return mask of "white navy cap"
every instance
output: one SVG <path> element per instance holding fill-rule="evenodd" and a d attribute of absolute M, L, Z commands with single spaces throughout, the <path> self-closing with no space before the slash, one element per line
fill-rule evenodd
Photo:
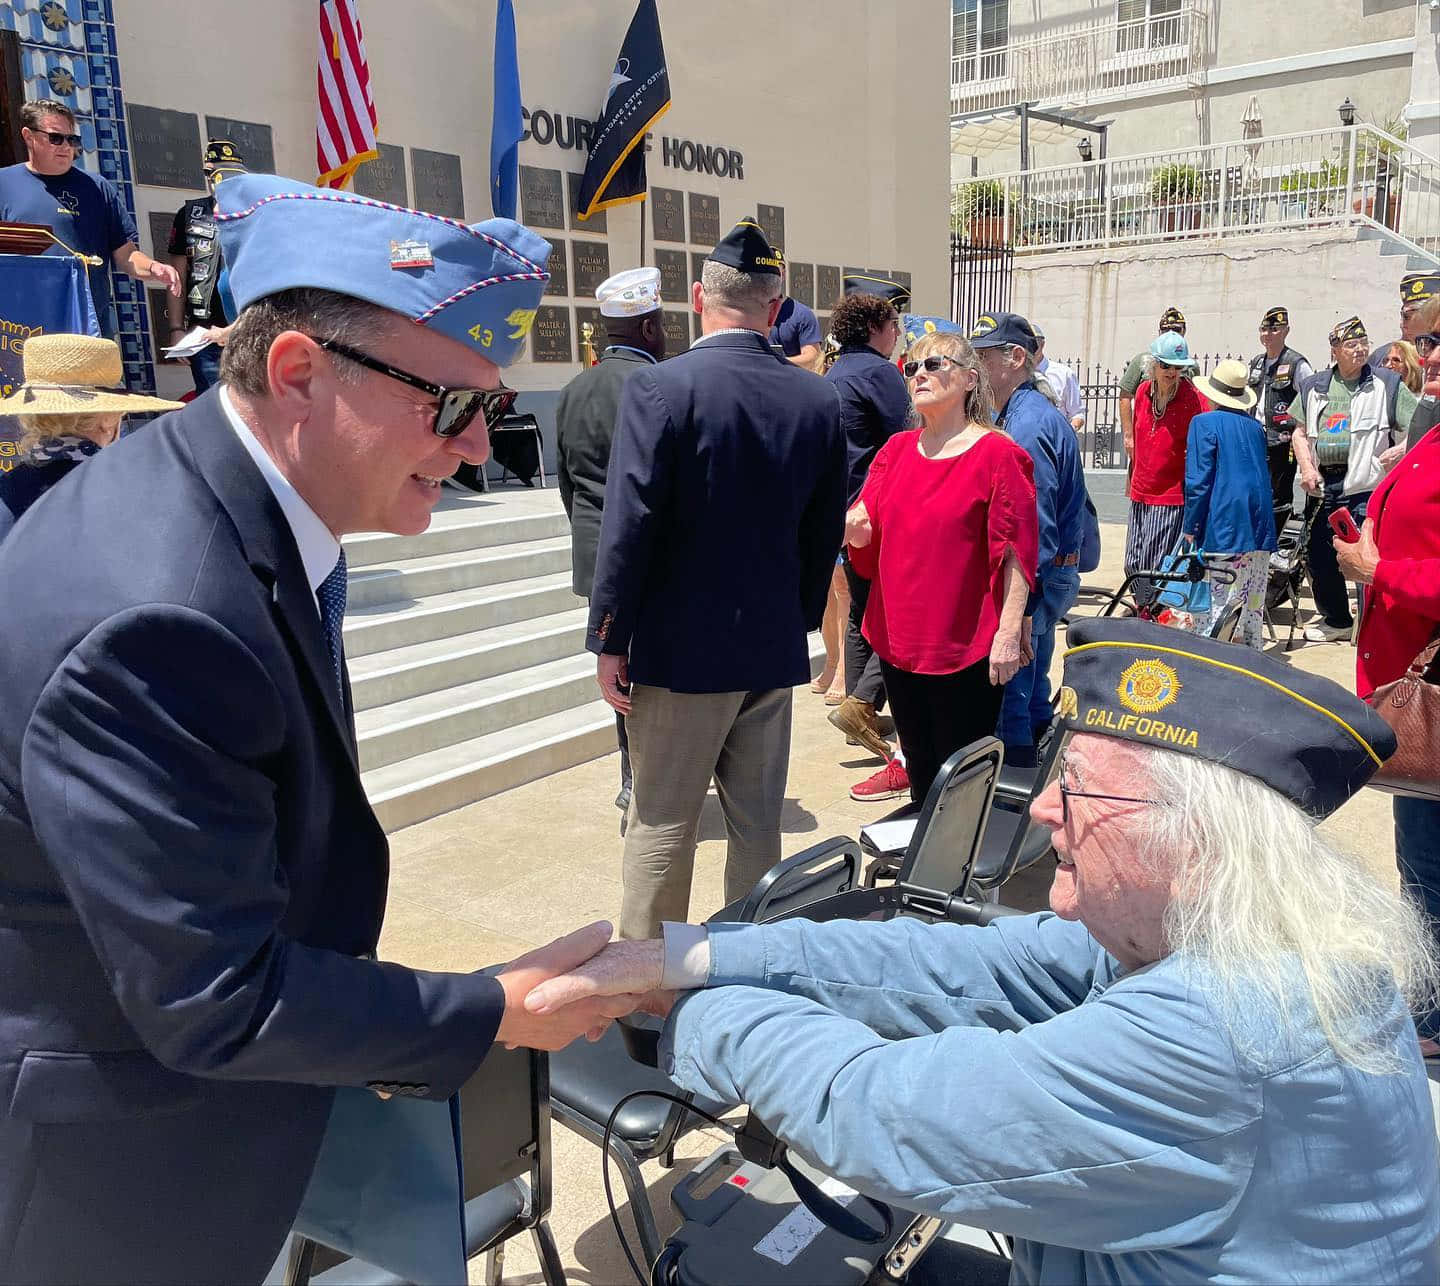
<path fill-rule="evenodd" d="M 620 318 L 639 316 L 656 310 L 661 306 L 660 289 L 661 274 L 658 268 L 641 266 L 612 275 L 596 288 L 595 293 L 602 316 Z"/>

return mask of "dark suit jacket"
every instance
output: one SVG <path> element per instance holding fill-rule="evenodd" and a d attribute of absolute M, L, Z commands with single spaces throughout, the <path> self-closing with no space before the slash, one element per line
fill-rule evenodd
<path fill-rule="evenodd" d="M 754 691 L 798 684 L 810 678 L 806 631 L 819 627 L 843 530 L 845 503 L 845 452 L 834 386 L 778 356 L 760 333 L 747 331 L 717 335 L 651 369 L 637 370 L 624 384 L 607 486 L 586 646 L 595 653 L 628 654 L 631 681 L 681 692 Z"/>
<path fill-rule="evenodd" d="M 388 845 L 361 788 L 348 705 L 335 682 L 298 550 L 278 504 L 210 394 L 98 455 L 37 505 L 0 548 L 7 609 L 0 616 L 0 1172 L 0 1280 L 233 1281 L 261 1279 L 294 1218 L 328 1114 L 333 1087 L 390 1084 L 434 1098 L 450 1094 L 471 1074 L 492 1041 L 504 1000 L 490 977 L 423 973 L 371 960 L 384 916 Z"/>
<path fill-rule="evenodd" d="M 556 411 L 558 475 L 561 497 L 571 521 L 573 592 L 587 599 L 591 593 L 610 456 L 623 383 L 632 372 L 655 365 L 639 352 L 628 348 L 606 348 L 598 364 L 581 372 L 563 389 Z"/>

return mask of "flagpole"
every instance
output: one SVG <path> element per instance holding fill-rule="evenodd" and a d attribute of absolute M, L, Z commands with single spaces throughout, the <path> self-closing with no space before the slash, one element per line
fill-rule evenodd
<path fill-rule="evenodd" d="M 646 218 L 645 212 L 648 207 L 648 184 L 646 194 L 646 199 L 638 202 L 640 217 L 640 239 L 639 266 L 645 266 Z"/>

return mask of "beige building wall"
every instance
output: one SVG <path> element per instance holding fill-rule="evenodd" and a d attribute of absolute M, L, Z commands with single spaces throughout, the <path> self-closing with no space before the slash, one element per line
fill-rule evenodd
<path fill-rule="evenodd" d="M 786 253 L 792 262 L 904 270 L 912 274 L 917 309 L 943 313 L 950 297 L 947 220 L 949 6 L 925 3 L 899 21 L 892 10 L 865 0 L 799 0 L 779 6 L 753 0 L 721 6 L 658 0 L 674 105 L 653 129 L 649 184 L 719 197 L 722 228 L 766 205 L 784 207 Z M 164 0 L 116 0 L 116 25 L 126 101 L 189 113 L 211 115 L 271 125 L 278 171 L 314 181 L 316 6 L 291 0 L 248 0 L 242 7 L 210 0 L 179 6 Z M 459 155 L 467 220 L 487 219 L 494 0 L 409 0 L 403 6 L 360 0 L 382 142 Z M 588 119 L 597 115 L 635 0 L 524 0 L 516 6 L 522 98 L 526 108 Z M 663 164 L 662 136 L 734 148 L 744 155 L 744 180 L 687 172 Z M 610 209 L 606 235 L 543 229 L 554 238 L 606 241 L 612 272 L 640 262 L 640 205 Z M 575 364 L 525 361 L 511 369 L 510 382 L 523 390 L 556 390 L 579 369 Z M 583 169 L 583 153 L 531 140 L 521 144 L 521 164 L 577 172 Z M 141 241 L 150 250 L 149 213 L 173 213 L 185 192 L 136 184 Z M 185 369 L 161 368 L 161 387 L 174 393 L 189 386 Z M 588 302 L 573 295 L 545 301 L 570 309 Z M 656 243 L 647 225 L 644 258 L 653 264 Z M 664 248 L 709 249 L 692 242 Z"/>

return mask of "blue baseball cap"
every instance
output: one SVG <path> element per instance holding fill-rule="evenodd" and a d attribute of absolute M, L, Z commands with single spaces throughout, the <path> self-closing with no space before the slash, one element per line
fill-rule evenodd
<path fill-rule="evenodd" d="M 503 368 L 520 355 L 550 274 L 545 270 L 551 248 L 545 239 L 514 221 L 496 218 L 475 225 L 370 199 L 350 192 L 324 189 L 267 174 L 237 174 L 216 188 L 216 220 L 235 302 L 240 310 L 266 296 L 295 287 L 321 289 L 356 298 L 396 313 L 466 345 Z"/>
<path fill-rule="evenodd" d="M 1193 369 L 1198 369 L 1198 363 L 1192 359 L 1188 345 L 1184 336 L 1172 331 L 1167 331 L 1160 334 L 1151 342 L 1149 353 L 1158 362 L 1170 366 Z"/>
<path fill-rule="evenodd" d="M 977 320 L 969 335 L 969 340 L 975 349 L 980 349 L 1005 346 L 1018 346 L 1033 354 L 1039 348 L 1035 331 L 1027 319 L 1017 314 L 1005 312 L 983 315 Z"/>

